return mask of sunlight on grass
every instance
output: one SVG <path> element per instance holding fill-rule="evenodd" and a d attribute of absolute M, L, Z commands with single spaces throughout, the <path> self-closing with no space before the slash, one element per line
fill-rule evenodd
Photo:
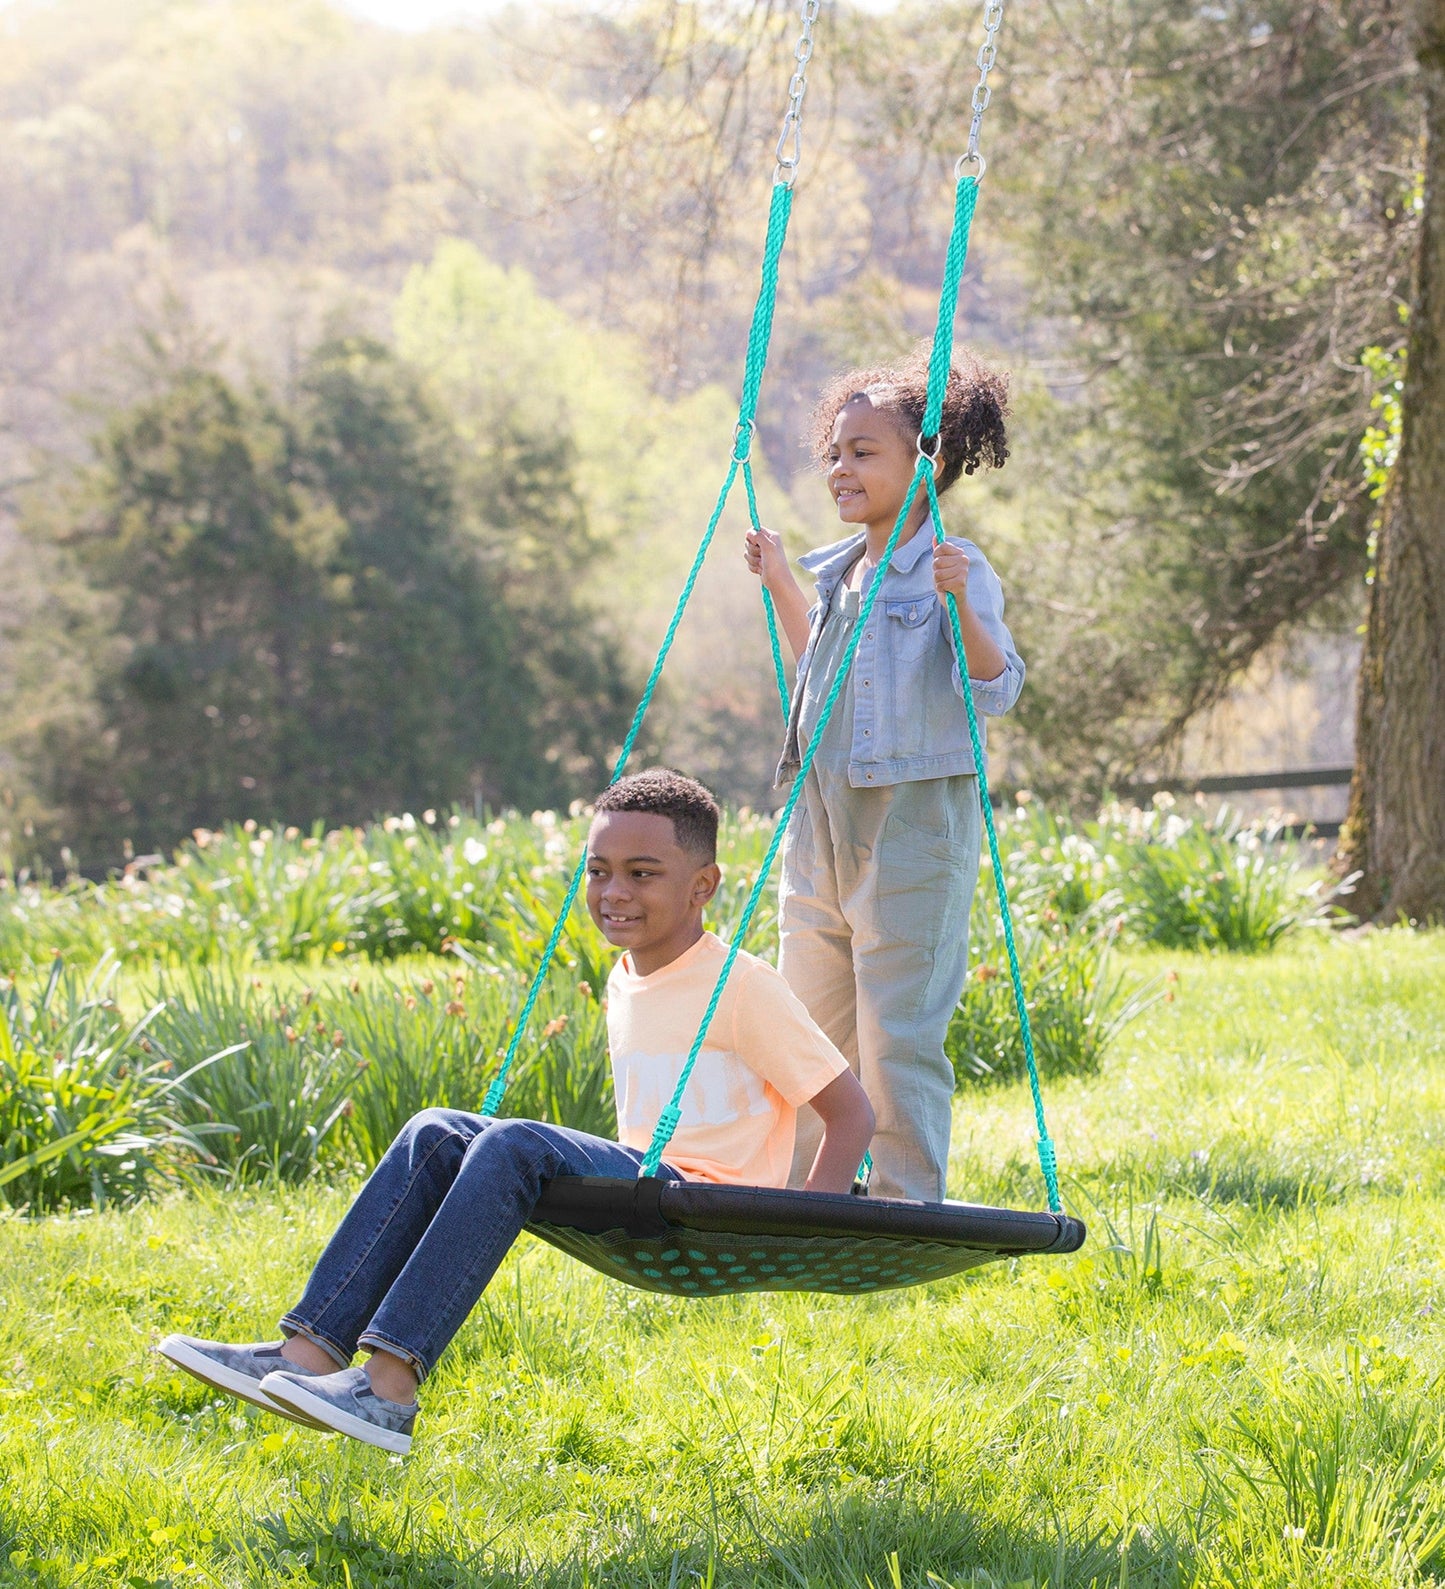
<path fill-rule="evenodd" d="M 1261 1586 L 1423 1586 L 1445 1572 L 1445 1436 L 1439 1412 L 1442 1170 L 1445 937 L 1379 933 L 1356 942 L 1312 941 L 1250 963 L 1133 951 L 1125 959 L 1146 976 L 1179 969 L 1175 993 L 1128 1030 L 1095 1076 L 1057 1083 L 1047 1097 L 1069 1205 L 1090 1223 L 1081 1255 L 993 1266 L 973 1278 L 862 1299 L 776 1295 L 691 1302 L 626 1291 L 525 1238 L 425 1390 L 416 1451 L 406 1462 L 270 1419 L 177 1374 L 147 1350 L 168 1329 L 250 1338 L 269 1334 L 348 1197 L 348 1186 L 305 1185 L 166 1198 L 125 1212 L 0 1222 L 0 1583 L 22 1585 L 678 1585 Z M 952 1170 L 953 1195 L 1041 1204 L 1026 1089 L 997 1087 L 960 1093 Z"/>

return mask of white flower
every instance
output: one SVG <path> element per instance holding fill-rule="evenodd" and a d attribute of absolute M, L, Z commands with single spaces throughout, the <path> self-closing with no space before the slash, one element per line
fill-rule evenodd
<path fill-rule="evenodd" d="M 480 839 L 473 837 L 468 837 L 463 843 L 463 859 L 466 865 L 472 867 L 479 865 L 481 861 L 485 859 L 488 853 L 488 846 Z"/>

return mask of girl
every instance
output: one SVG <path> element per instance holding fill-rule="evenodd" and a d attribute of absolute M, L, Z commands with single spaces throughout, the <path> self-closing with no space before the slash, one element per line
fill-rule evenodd
<path fill-rule="evenodd" d="M 849 536 L 798 560 L 816 580 L 812 606 L 792 574 L 779 535 L 765 529 L 747 534 L 746 559 L 770 592 L 798 668 L 777 782 L 796 775 L 873 578 L 885 579 L 821 741 L 784 845 L 780 899 L 780 971 L 824 1031 L 847 1056 L 877 1114 L 872 1189 L 877 1195 L 938 1201 L 944 1197 L 954 1079 L 943 1041 L 968 970 L 968 919 L 980 858 L 981 814 L 963 690 L 969 688 L 980 717 L 1006 713 L 1020 693 L 1025 670 L 1004 622 L 1001 584 L 975 544 L 953 538 L 936 547 L 926 491 L 920 490 L 886 571 L 878 567 L 913 476 L 927 387 L 926 350 L 901 367 L 850 371 L 827 387 L 815 412 L 810 440 Z M 944 493 L 961 474 L 1006 460 L 1006 378 L 965 355 L 949 376 L 938 445 L 936 489 Z M 944 593 L 956 597 L 965 657 L 956 657 Z M 813 1133 L 800 1131 L 792 1184 L 818 1147 Z"/>

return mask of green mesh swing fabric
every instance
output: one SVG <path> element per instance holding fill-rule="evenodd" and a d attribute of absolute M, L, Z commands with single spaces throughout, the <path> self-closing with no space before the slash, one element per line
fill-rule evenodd
<path fill-rule="evenodd" d="M 1061 1214 L 993 1209 L 964 1204 L 934 1204 L 642 1178 L 560 1177 L 549 1183 L 528 1230 L 600 1272 L 637 1288 L 696 1298 L 748 1291 L 872 1292 L 938 1280 L 998 1259 L 1034 1253 L 1076 1251 L 1086 1236 L 1081 1221 Z"/>

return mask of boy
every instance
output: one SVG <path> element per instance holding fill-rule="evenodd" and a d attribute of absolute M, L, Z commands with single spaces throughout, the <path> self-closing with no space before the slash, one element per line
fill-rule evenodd
<path fill-rule="evenodd" d="M 705 788 L 675 772 L 653 770 L 612 784 L 598 799 L 588 837 L 587 907 L 608 941 L 624 951 L 608 979 L 608 1029 L 619 1121 L 618 1142 L 523 1119 L 489 1120 L 459 1111 L 427 1109 L 406 1124 L 356 1198 L 316 1265 L 301 1299 L 281 1320 L 282 1342 L 235 1346 L 172 1334 L 157 1350 L 201 1380 L 301 1423 L 338 1431 L 396 1453 L 409 1451 L 418 1390 L 525 1225 L 546 1183 L 555 1175 L 635 1176 L 689 1049 L 727 950 L 701 920 L 722 876 L 715 860 L 718 806 Z M 660 1176 L 783 1187 L 789 1175 L 798 1105 L 810 1104 L 824 1132 L 805 1189 L 846 1192 L 873 1133 L 873 1112 L 850 1068 L 771 966 L 740 952 L 684 1097 L 682 1116 Z M 349 1366 L 358 1347 L 372 1353 L 362 1368 Z"/>

